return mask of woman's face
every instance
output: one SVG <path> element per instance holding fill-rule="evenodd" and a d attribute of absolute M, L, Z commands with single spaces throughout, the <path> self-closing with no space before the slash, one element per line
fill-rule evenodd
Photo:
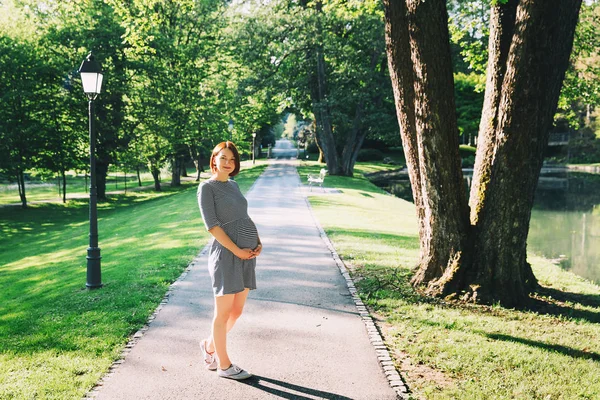
<path fill-rule="evenodd" d="M 215 161 L 215 166 L 217 173 L 222 174 L 228 176 L 235 168 L 235 158 L 233 152 L 227 148 L 223 148 L 217 155 L 214 159 Z"/>

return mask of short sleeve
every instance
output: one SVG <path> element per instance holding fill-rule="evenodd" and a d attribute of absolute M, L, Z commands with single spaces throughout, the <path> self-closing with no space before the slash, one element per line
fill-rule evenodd
<path fill-rule="evenodd" d="M 221 226 L 216 214 L 214 193 L 210 185 L 204 182 L 199 186 L 198 193 L 198 201 L 201 213 L 206 229 L 209 230 L 216 226 Z"/>

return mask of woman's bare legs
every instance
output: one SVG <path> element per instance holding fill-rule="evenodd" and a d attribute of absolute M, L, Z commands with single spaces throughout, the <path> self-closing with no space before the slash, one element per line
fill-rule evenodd
<path fill-rule="evenodd" d="M 250 289 L 245 289 L 244 291 L 234 294 L 219 296 L 215 296 L 215 310 L 212 328 L 212 337 L 206 340 L 206 345 L 207 351 L 212 352 L 216 350 L 220 368 L 225 369 L 232 365 L 227 353 L 226 342 L 226 335 L 232 328 L 237 320 L 241 315 Z"/>

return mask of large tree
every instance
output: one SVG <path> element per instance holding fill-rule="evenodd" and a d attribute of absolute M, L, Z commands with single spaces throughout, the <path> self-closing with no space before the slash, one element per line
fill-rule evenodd
<path fill-rule="evenodd" d="M 331 175 L 352 175 L 356 158 L 364 140 L 368 138 L 379 139 L 387 132 L 396 130 L 392 94 L 387 69 L 383 31 L 383 12 L 380 2 L 374 0 L 362 1 L 321 0 L 317 1 L 302 0 L 298 1 L 280 0 L 256 6 L 252 15 L 244 15 L 243 22 L 237 28 L 237 42 L 241 44 L 239 53 L 255 73 L 262 86 L 271 86 L 287 95 L 284 101 L 286 108 L 315 122 L 316 141 L 321 151 L 321 156 Z"/>
<path fill-rule="evenodd" d="M 38 117 L 44 100 L 41 94 L 44 85 L 48 83 L 44 61 L 37 55 L 34 44 L 22 39 L 11 38 L 0 33 L 0 105 L 0 170 L 10 178 L 17 181 L 22 208 L 27 208 L 26 185 L 25 187 L 26 172 L 37 164 L 37 156 L 42 146 L 43 141 L 39 133 L 46 128 Z"/>
<path fill-rule="evenodd" d="M 493 3 L 491 12 L 486 91 L 480 127 L 474 177 L 469 200 L 465 195 L 460 164 L 446 4 L 445 0 L 385 0 L 386 34 L 389 67 L 396 103 L 397 113 L 417 211 L 421 249 L 419 267 L 412 281 L 432 295 L 459 296 L 466 300 L 485 302 L 498 301 L 507 306 L 522 305 L 538 284 L 526 259 L 526 243 L 534 193 L 542 163 L 543 155 L 565 72 L 568 66 L 581 0 L 511 0 Z"/>

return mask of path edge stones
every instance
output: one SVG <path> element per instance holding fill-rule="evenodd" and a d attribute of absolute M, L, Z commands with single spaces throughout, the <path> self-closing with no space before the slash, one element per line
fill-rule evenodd
<path fill-rule="evenodd" d="M 395 391 L 399 399 L 406 400 L 410 399 L 410 392 L 408 387 L 394 365 L 387 346 L 384 341 L 379 328 L 375 323 L 370 313 L 359 296 L 353 279 L 350 274 L 348 269 L 343 261 L 339 256 L 333 244 L 327 235 L 316 216 L 306 194 L 302 194 L 315 224 L 319 232 L 321 238 L 328 248 L 341 274 L 344 278 L 353 301 L 368 333 L 370 341 L 377 355 L 378 360 L 391 388 Z M 301 182 L 299 186 L 303 186 Z"/>

